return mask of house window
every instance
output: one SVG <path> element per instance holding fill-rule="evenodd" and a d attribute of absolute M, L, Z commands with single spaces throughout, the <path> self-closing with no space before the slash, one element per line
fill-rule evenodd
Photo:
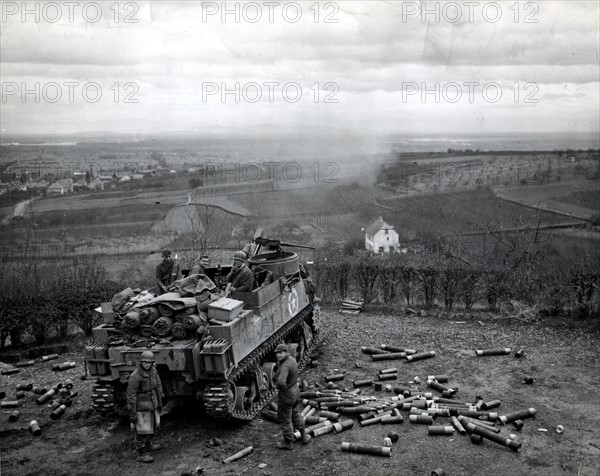
<path fill-rule="evenodd" d="M 389 230 L 387 229 L 385 229 L 385 234 L 388 235 Z"/>
<path fill-rule="evenodd" d="M 392 253 L 396 252 L 395 251 L 395 250 L 394 246 L 390 246 L 389 248 L 389 252 Z"/>
<path fill-rule="evenodd" d="M 379 254 L 380 253 L 383 253 L 384 251 L 384 247 L 382 246 L 381 245 L 378 249 Z"/>

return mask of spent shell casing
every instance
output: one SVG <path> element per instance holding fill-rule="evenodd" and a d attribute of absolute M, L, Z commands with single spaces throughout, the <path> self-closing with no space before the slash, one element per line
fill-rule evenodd
<path fill-rule="evenodd" d="M 345 452 L 368 454 L 378 456 L 384 456 L 391 457 L 391 447 L 369 445 L 365 444 L 357 443 L 341 442 L 341 450 Z"/>
<path fill-rule="evenodd" d="M 32 420 L 29 425 L 29 428 L 31 432 L 35 436 L 40 436 L 41 434 L 41 430 L 37 421 L 36 420 Z"/>
<path fill-rule="evenodd" d="M 435 357 L 435 351 L 431 351 L 427 352 L 421 353 L 416 353 L 412 355 L 407 355 L 406 360 L 409 362 L 417 361 Z M 405 352 L 408 354 L 408 351 Z"/>
<path fill-rule="evenodd" d="M 537 412 L 537 410 L 533 407 L 526 410 L 519 411 L 498 417 L 500 422 L 504 424 L 510 423 L 516 420 L 521 419 L 534 417 Z"/>
<path fill-rule="evenodd" d="M 59 355 L 57 354 L 49 354 L 51 355 L 42 356 L 41 360 L 43 361 L 41 362 L 45 362 L 57 359 L 59 358 Z"/>
<path fill-rule="evenodd" d="M 19 411 L 15 410 L 9 415 L 8 420 L 8 421 L 12 423 L 17 421 L 20 415 Z"/>
<path fill-rule="evenodd" d="M 511 348 L 500 348 L 496 349 L 480 349 L 476 350 L 476 355 L 479 356 L 488 356 L 503 355 L 507 355 L 511 353 Z"/>

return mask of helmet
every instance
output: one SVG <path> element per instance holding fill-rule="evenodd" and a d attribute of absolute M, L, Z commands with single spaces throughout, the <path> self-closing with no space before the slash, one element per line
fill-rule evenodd
<path fill-rule="evenodd" d="M 234 261 L 237 260 L 245 261 L 247 260 L 247 256 L 246 253 L 242 251 L 239 251 L 235 253 L 233 257 Z"/>
<path fill-rule="evenodd" d="M 149 351 L 143 351 L 140 357 L 140 361 L 143 362 L 150 362 L 154 363 L 155 362 L 155 358 L 153 352 Z"/>
<path fill-rule="evenodd" d="M 275 352 L 287 352 L 289 351 L 288 347 L 285 343 L 281 343 L 276 347 Z"/>

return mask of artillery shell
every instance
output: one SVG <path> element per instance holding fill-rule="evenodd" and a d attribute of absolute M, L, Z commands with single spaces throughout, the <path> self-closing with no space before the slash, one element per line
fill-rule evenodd
<path fill-rule="evenodd" d="M 325 396 L 319 397 L 314 399 L 315 402 L 320 403 L 339 402 L 344 400 L 338 395 L 332 395 L 330 396 Z"/>
<path fill-rule="evenodd" d="M 402 394 L 405 397 L 410 397 L 412 392 L 410 389 L 405 389 L 407 388 L 395 386 L 393 389 L 394 393 L 398 395 Z"/>
<path fill-rule="evenodd" d="M 408 355 L 418 354 L 416 353 L 418 352 L 414 349 L 405 349 L 405 351 L 404 352 Z"/>
<path fill-rule="evenodd" d="M 223 460 L 222 461 L 223 465 L 237 460 L 253 452 L 253 448 L 254 447 L 250 446 L 233 455 Z"/>
<path fill-rule="evenodd" d="M 512 422 L 513 428 L 516 430 L 520 430 L 522 429 L 524 425 L 524 421 L 519 419 Z"/>
<path fill-rule="evenodd" d="M 325 379 L 326 381 L 330 382 L 343 380 L 345 376 L 344 374 L 331 374 L 333 375 L 326 376 Z"/>
<path fill-rule="evenodd" d="M 429 408 L 425 411 L 430 415 L 435 416 L 449 417 L 451 416 L 450 411 L 449 409 L 439 408 Z"/>
<path fill-rule="evenodd" d="M 380 423 L 382 419 L 386 417 L 391 415 L 391 411 L 389 414 L 385 415 L 381 414 L 374 417 L 360 422 L 361 426 L 369 426 L 371 425 Z"/>
<path fill-rule="evenodd" d="M 31 391 L 33 388 L 33 384 L 29 383 L 20 383 L 22 384 L 18 384 L 16 387 L 17 390 L 27 391 Z"/>
<path fill-rule="evenodd" d="M 497 428 L 480 420 L 474 419 L 467 417 L 463 416 L 459 416 L 458 418 L 460 422 L 464 423 L 465 425 L 469 422 L 486 429 L 495 433 L 499 433 L 500 429 Z"/>
<path fill-rule="evenodd" d="M 65 405 L 61 405 L 53 411 L 50 415 L 51 419 L 54 420 L 60 419 L 65 412 L 66 411 L 66 407 Z"/>
<path fill-rule="evenodd" d="M 342 417 L 343 416 L 339 413 L 327 411 L 319 411 L 319 416 L 334 421 L 340 421 Z"/>
<path fill-rule="evenodd" d="M 368 454 L 378 456 L 384 456 L 391 457 L 391 447 L 383 447 L 371 445 L 357 443 L 341 442 L 341 450 L 345 452 Z"/>
<path fill-rule="evenodd" d="M 499 400 L 491 400 L 493 401 L 485 402 L 483 403 L 481 407 L 484 410 L 488 410 L 499 407 L 501 405 L 501 401 Z"/>
<path fill-rule="evenodd" d="M 398 372 L 398 369 L 396 368 L 387 368 L 379 371 L 379 374 L 383 374 L 396 373 Z"/>
<path fill-rule="evenodd" d="M 410 414 L 419 415 L 426 414 L 426 413 L 428 414 L 426 410 L 417 408 L 416 407 L 412 407 L 411 409 L 410 407 Z M 405 410 L 405 408 L 402 409 Z"/>
<path fill-rule="evenodd" d="M 394 360 L 403 359 L 407 357 L 407 355 L 404 351 L 399 353 L 390 353 L 371 355 L 373 361 Z"/>
<path fill-rule="evenodd" d="M 67 362 L 65 363 L 59 364 L 55 364 L 52 366 L 52 370 L 55 371 L 63 371 L 71 369 L 76 367 L 76 363 L 74 362 Z"/>
<path fill-rule="evenodd" d="M 25 397 L 25 392 L 21 390 L 22 391 L 17 391 L 16 393 L 16 397 L 17 399 L 21 399 Z"/>
<path fill-rule="evenodd" d="M 431 472 L 431 476 L 446 476 L 445 470 L 441 468 L 437 468 Z"/>
<path fill-rule="evenodd" d="M 12 369 L 2 370 L 1 373 L 3 375 L 9 375 L 14 374 L 20 372 L 20 369 L 18 368 L 14 368 Z"/>
<path fill-rule="evenodd" d="M 385 350 L 390 352 L 397 353 L 405 352 L 405 349 L 400 347 L 392 346 L 383 344 L 380 346 L 382 350 Z"/>
<path fill-rule="evenodd" d="M 383 387 L 383 384 L 379 382 L 375 382 L 374 385 L 374 390 L 377 391 L 381 391 Z"/>
<path fill-rule="evenodd" d="M 402 408 L 403 410 L 407 410 L 411 408 L 427 409 L 428 408 L 428 404 L 426 400 L 413 400 L 415 401 L 407 402 L 403 402 L 402 404 Z"/>
<path fill-rule="evenodd" d="M 340 433 L 347 430 L 352 428 L 354 425 L 354 421 L 349 419 L 333 424 L 333 429 L 334 433 Z"/>
<path fill-rule="evenodd" d="M 466 434 L 466 431 L 462 425 L 457 418 L 453 416 L 452 418 L 451 416 L 451 422 L 454 428 L 461 434 Z"/>
<path fill-rule="evenodd" d="M 444 398 L 442 397 L 434 397 L 433 399 L 435 403 L 442 404 L 446 404 L 455 406 L 458 405 L 467 407 L 471 405 L 465 402 L 461 402 L 456 400 Z"/>
<path fill-rule="evenodd" d="M 478 399 L 480 400 L 477 400 L 474 406 L 476 410 L 477 411 L 481 411 L 482 407 L 483 404 L 485 403 L 483 399 Z"/>
<path fill-rule="evenodd" d="M 361 404 L 357 401 L 342 401 L 338 402 L 326 402 L 322 404 L 321 403 L 321 407 L 327 410 L 332 409 L 339 409 L 347 407 L 356 407 L 360 405 Z M 367 410 L 361 410 L 361 412 Z"/>
<path fill-rule="evenodd" d="M 36 403 L 40 405 L 45 403 L 51 399 L 56 393 L 55 389 L 50 389 L 50 390 L 36 399 Z"/>
<path fill-rule="evenodd" d="M 395 379 L 393 380 L 397 379 L 397 374 L 395 373 L 390 373 L 386 374 L 379 374 L 378 377 L 380 381 L 390 380 Z"/>
<path fill-rule="evenodd" d="M 322 394 L 322 393 L 318 391 L 302 391 L 304 392 L 300 392 L 300 398 L 306 399 L 311 398 L 317 398 L 323 395 Z M 271 404 L 276 406 L 275 402 L 271 402 Z"/>
<path fill-rule="evenodd" d="M 435 357 L 435 351 L 430 351 L 428 352 L 421 353 L 417 354 L 409 355 L 405 359 L 410 362 L 415 361 L 422 360 Z M 408 355 L 408 350 L 407 353 Z"/>
<path fill-rule="evenodd" d="M 431 375 L 427 377 L 427 380 L 435 380 L 440 383 L 445 383 L 449 381 L 449 379 L 447 375 Z"/>
<path fill-rule="evenodd" d="M 305 418 L 312 416 L 316 411 L 316 410 L 314 407 L 306 406 L 302 412 L 302 417 Z"/>
<path fill-rule="evenodd" d="M 451 408 L 450 411 L 451 415 L 456 416 L 460 415 L 465 416 L 476 419 L 478 419 L 481 417 L 485 418 L 489 421 L 494 421 L 498 418 L 498 414 L 496 412 L 492 412 L 474 411 L 466 409 L 455 408 Z"/>
<path fill-rule="evenodd" d="M 26 361 L 15 364 L 15 366 L 20 368 L 25 367 L 27 367 L 35 365 L 35 361 L 31 360 L 32 361 Z"/>
<path fill-rule="evenodd" d="M 429 380 L 427 383 L 429 387 L 440 392 L 448 391 L 452 393 L 453 394 L 457 393 L 457 389 L 453 388 L 451 388 L 438 382 L 434 380 Z"/>
<path fill-rule="evenodd" d="M 9 415 L 8 420 L 8 421 L 12 423 L 17 421 L 20 415 L 20 413 L 16 410 Z"/>
<path fill-rule="evenodd" d="M 20 406 L 20 402 L 18 401 L 3 401 L 1 402 L 0 403 L 0 408 L 15 408 Z"/>
<path fill-rule="evenodd" d="M 41 360 L 43 361 L 41 362 L 45 362 L 57 359 L 59 358 L 59 355 L 57 354 L 49 354 L 51 355 L 42 356 Z"/>
<path fill-rule="evenodd" d="M 441 392 L 442 397 L 447 398 L 451 398 L 456 393 L 455 390 L 456 389 L 448 389 L 450 390 L 445 390 Z"/>
<path fill-rule="evenodd" d="M 366 347 L 361 347 L 361 352 L 367 354 L 371 355 L 380 354 L 387 354 L 388 352 L 384 350 Z"/>
<path fill-rule="evenodd" d="M 433 423 L 433 417 L 429 415 L 409 415 L 409 420 L 411 423 L 424 424 L 432 425 Z"/>
<path fill-rule="evenodd" d="M 399 434 L 395 432 L 389 432 L 387 436 L 391 439 L 393 443 L 396 443 L 399 439 Z"/>
<path fill-rule="evenodd" d="M 369 379 L 366 379 L 362 380 L 357 380 L 353 381 L 353 385 L 356 389 L 356 387 L 370 386 L 373 384 L 373 380 Z"/>
<path fill-rule="evenodd" d="M 32 432 L 34 436 L 40 436 L 41 434 L 41 430 L 36 420 L 32 420 L 29 425 L 29 428 L 31 432 Z"/>
<path fill-rule="evenodd" d="M 370 411 L 374 411 L 378 410 L 374 407 L 368 406 L 356 406 L 352 407 L 342 407 L 338 409 L 339 413 L 346 415 L 365 413 Z"/>
<path fill-rule="evenodd" d="M 330 423 L 330 425 L 324 426 L 320 428 L 318 428 L 312 431 L 312 437 L 316 437 L 330 433 L 333 431 L 333 427 Z"/>
<path fill-rule="evenodd" d="M 40 395 L 42 395 L 46 393 L 47 391 L 48 390 L 42 387 L 34 387 L 33 389 L 33 393 Z"/>
<path fill-rule="evenodd" d="M 275 422 L 279 422 L 278 421 L 277 413 L 271 410 L 263 410 L 262 415 L 262 416 L 268 420 Z"/>
<path fill-rule="evenodd" d="M 376 413 L 372 411 L 373 412 L 367 412 L 359 415 L 359 421 L 362 421 L 367 420 L 374 417 L 376 414 Z"/>
<path fill-rule="evenodd" d="M 53 401 L 51 405 L 52 410 L 56 410 L 61 404 L 57 401 Z"/>
<path fill-rule="evenodd" d="M 473 434 L 470 435 L 470 439 L 472 443 L 478 445 L 483 443 L 483 438 L 481 435 L 473 433 Z"/>
<path fill-rule="evenodd" d="M 454 430 L 451 426 L 447 426 L 437 425 L 435 426 L 429 426 L 428 425 L 427 430 L 431 436 L 440 435 L 450 435 L 454 434 Z"/>
<path fill-rule="evenodd" d="M 492 432 L 482 427 L 469 422 L 467 425 L 467 430 L 473 433 L 478 434 L 485 438 L 507 447 L 514 451 L 519 451 L 521 447 L 521 443 L 517 441 L 504 437 L 498 434 Z"/>
<path fill-rule="evenodd" d="M 503 415 L 499 417 L 499 421 L 503 424 L 507 424 L 519 419 L 529 418 L 534 416 L 538 411 L 533 407 L 526 410 L 511 413 L 507 415 Z"/>
<path fill-rule="evenodd" d="M 325 421 L 308 427 L 304 429 L 306 433 L 312 435 L 314 431 L 320 428 L 326 427 L 328 426 L 332 426 L 332 423 L 327 420 Z M 300 439 L 300 432 L 298 431 L 296 432 L 295 433 L 296 439 Z"/>
<path fill-rule="evenodd" d="M 305 418 L 305 424 L 309 425 L 313 425 L 326 421 L 327 419 L 323 417 L 309 416 Z M 277 416 L 275 413 L 275 421 L 277 421 Z"/>
<path fill-rule="evenodd" d="M 476 355 L 479 356 L 487 356 L 502 355 L 506 355 L 511 353 L 511 348 L 500 348 L 496 349 L 480 349 L 476 350 Z"/>
<path fill-rule="evenodd" d="M 400 415 L 395 415 L 393 416 L 386 416 L 382 418 L 381 419 L 381 424 L 385 425 L 390 424 L 401 424 L 404 422 L 404 418 Z"/>

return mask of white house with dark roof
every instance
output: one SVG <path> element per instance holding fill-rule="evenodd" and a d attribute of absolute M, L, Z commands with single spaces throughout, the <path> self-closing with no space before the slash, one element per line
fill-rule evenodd
<path fill-rule="evenodd" d="M 393 226 L 385 222 L 382 217 L 379 217 L 365 229 L 365 248 L 377 254 L 380 253 L 396 253 L 400 252 L 399 237 Z"/>

